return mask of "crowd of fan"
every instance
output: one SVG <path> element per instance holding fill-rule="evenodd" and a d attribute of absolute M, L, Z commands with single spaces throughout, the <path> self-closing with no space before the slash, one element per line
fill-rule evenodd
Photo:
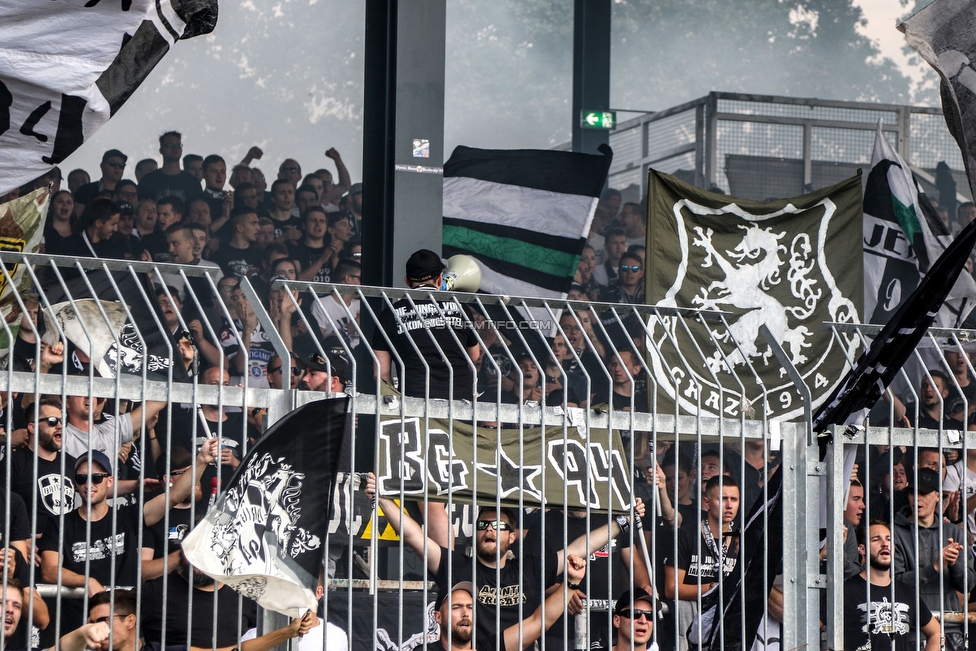
<path fill-rule="evenodd" d="M 358 285 L 361 277 L 362 186 L 353 183 L 337 151 L 329 150 L 339 181 L 325 168 L 303 176 L 298 161 L 284 159 L 270 188 L 256 163 L 263 153 L 256 147 L 228 173 L 221 156 L 182 156 L 181 134 L 169 132 L 160 137 L 161 168 L 150 158 L 135 165 L 135 181 L 123 178 L 129 158 L 117 149 L 104 153 L 99 179 L 74 169 L 53 196 L 43 238 L 46 253 L 221 267 L 214 307 L 201 310 L 185 298 L 210 293 L 171 275 L 158 293 L 160 312 L 173 335 L 184 322 L 203 363 L 204 384 L 239 384 L 245 374 L 251 386 L 281 388 L 283 364 L 238 285 L 248 277 L 289 350 L 296 351 L 296 378 L 305 389 L 340 392 L 352 378 L 342 351 L 359 346 L 359 300 L 330 297 L 304 306 L 296 293 L 269 290 L 274 277 Z M 14 427 L 10 482 L 10 550 L 1 562 L 25 587 L 44 648 L 53 642 L 54 601 L 40 599 L 29 582 L 28 566 L 36 564 L 35 582 L 85 588 L 99 609 L 103 586 L 142 585 L 142 635 L 202 647 L 238 646 L 240 633 L 256 624 L 253 601 L 238 613 L 238 598 L 190 566 L 177 545 L 191 526 L 191 505 L 204 505 L 221 479 L 226 481 L 261 430 L 261 413 L 150 402 L 132 408 L 83 397 L 11 400 Z M 737 527 L 779 462 L 761 439 L 736 446 L 651 445 L 646 433 L 635 433 L 634 494 L 661 507 L 642 530 L 657 566 L 646 567 L 623 521 L 586 532 L 591 521 L 574 513 L 482 509 L 470 540 L 479 564 L 476 577 L 456 538 L 444 509 L 413 511 L 421 525 L 381 498 L 386 515 L 439 581 L 438 619 L 457 649 L 476 626 L 495 648 L 494 614 L 477 595 L 482 585 L 524 598 L 499 602 L 501 624 L 516 624 L 546 598 L 537 589 L 565 571 L 574 585 L 589 557 L 590 599 L 612 599 L 626 586 L 625 602 L 593 620 L 592 648 L 607 649 L 609 628 L 639 651 L 648 643 L 659 613 L 636 608 L 671 600 L 678 623 L 657 628 L 662 648 L 697 648 L 699 605 L 716 598 L 719 578 L 739 572 Z M 378 375 L 412 396 L 585 406 L 608 403 L 616 409 L 648 411 L 648 381 L 641 362 L 642 329 L 618 314 L 566 310 L 542 355 L 475 310 L 468 314 L 479 335 L 463 325 L 450 335 L 441 320 L 397 302 L 379 321 L 387 336 L 374 338 Z M 923 448 L 914 459 L 903 450 L 871 447 L 859 461 L 848 502 L 844 577 L 855 581 L 888 551 L 897 581 L 921 589 L 913 608 L 961 610 L 959 599 L 974 588 L 972 533 L 976 528 L 976 451 L 961 459 Z M 610 189 L 601 200 L 568 298 L 626 305 L 644 304 L 645 210 Z M 898 425 L 965 430 L 976 389 L 962 352 L 948 351 L 945 371 L 931 370 L 919 387 L 919 408 L 893 397 L 887 404 Z M 38 360 L 31 327 L 22 327 L 13 358 L 43 370 L 74 361 L 58 346 L 44 346 Z M 443 263 L 430 251 L 414 254 L 405 274 L 412 287 L 439 289 Z M 139 492 L 139 439 L 145 436 L 148 491 L 167 483 L 170 491 L 131 505 L 124 497 Z M 61 634 L 86 621 L 79 600 L 65 599 L 61 603 Z M 565 648 L 564 627 L 549 620 L 531 622 L 554 648 Z M 782 590 L 776 586 L 768 604 L 771 619 L 782 620 Z M 224 441 L 221 451 L 190 434 L 201 426 Z M 948 646 L 961 649 L 962 625 L 945 625 Z M 553 601 L 579 612 L 579 587 Z M 6 648 L 27 648 L 26 625 L 6 633 L 18 642 Z M 444 608 L 447 594 L 469 612 L 468 620 Z M 28 318 L 37 322 L 38 299 L 27 295 Z M 450 316 L 454 303 L 442 302 L 434 317 Z M 474 395 L 468 361 L 476 368 L 479 397 Z M 37 506 L 36 540 L 26 516 Z M 869 494 L 871 527 L 864 516 L 864 494 Z M 447 586 L 447 575 L 475 582 Z M 394 351 L 405 365 L 400 373 L 390 361 Z M 956 527 L 969 515 L 968 538 Z M 211 626 L 216 595 L 218 627 Z M 317 357 L 315 338 L 328 353 Z M 70 511 L 59 529 L 60 510 Z"/>

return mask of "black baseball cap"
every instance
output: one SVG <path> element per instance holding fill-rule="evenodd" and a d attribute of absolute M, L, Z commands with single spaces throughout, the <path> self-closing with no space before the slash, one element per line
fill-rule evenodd
<path fill-rule="evenodd" d="M 621 614 L 623 611 L 630 610 L 637 601 L 646 601 L 653 605 L 654 601 L 652 595 L 642 588 L 636 586 L 631 590 L 626 590 L 620 594 L 615 603 L 613 613 L 617 615 Z"/>
<path fill-rule="evenodd" d="M 412 254 L 406 263 L 406 275 L 409 280 L 416 281 L 424 281 L 434 279 L 443 272 L 445 266 L 439 255 L 428 249 L 422 249 Z"/>
<path fill-rule="evenodd" d="M 917 468 L 917 485 L 913 484 L 909 486 L 909 492 L 915 494 L 926 495 L 935 492 L 940 491 L 940 486 L 939 475 L 936 471 L 929 468 Z M 908 478 L 913 479 L 911 473 Z"/>
<path fill-rule="evenodd" d="M 110 158 L 116 157 L 121 158 L 125 163 L 127 160 L 127 156 L 117 149 L 110 149 L 103 154 L 102 161 L 104 163 Z"/>
<path fill-rule="evenodd" d="M 305 368 L 327 373 L 336 376 L 343 384 L 349 381 L 350 373 L 348 360 L 342 355 L 336 354 L 331 350 L 327 350 L 325 358 L 318 352 L 312 352 L 307 358 L 300 360 L 300 364 Z"/>
<path fill-rule="evenodd" d="M 97 464 L 108 474 L 112 474 L 113 470 L 111 462 L 106 454 L 98 450 L 91 450 L 91 462 Z M 87 452 L 77 458 L 75 465 L 76 472 L 80 464 L 89 462 Z"/>

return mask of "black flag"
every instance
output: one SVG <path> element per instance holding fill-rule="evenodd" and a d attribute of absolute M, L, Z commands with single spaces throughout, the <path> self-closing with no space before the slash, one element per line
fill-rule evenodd
<path fill-rule="evenodd" d="M 813 427 L 815 432 L 822 433 L 833 424 L 850 424 L 862 421 L 915 349 L 919 342 L 933 322 L 966 262 L 976 240 L 976 221 L 968 225 L 937 260 L 920 284 L 894 315 L 873 342 L 869 350 L 860 357 L 855 366 L 835 389 L 814 416 Z"/>
<path fill-rule="evenodd" d="M 183 550 L 190 563 L 219 582 L 225 583 L 265 608 L 296 617 L 317 606 L 315 592 L 319 570 L 322 564 L 336 474 L 344 433 L 350 429 L 349 398 L 344 397 L 308 403 L 291 412 L 272 426 L 247 454 L 213 507 L 183 542 Z"/>

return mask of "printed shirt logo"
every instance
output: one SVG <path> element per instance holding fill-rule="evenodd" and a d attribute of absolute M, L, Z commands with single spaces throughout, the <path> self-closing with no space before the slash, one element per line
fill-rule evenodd
<path fill-rule="evenodd" d="M 525 603 L 527 596 L 522 592 L 519 583 L 514 585 L 502 586 L 500 590 L 496 590 L 493 586 L 484 585 L 479 589 L 478 596 L 478 603 L 486 605 L 497 605 L 503 607 L 512 607 L 517 606 L 521 603 Z"/>
<path fill-rule="evenodd" d="M 125 550 L 125 532 L 114 535 L 114 546 L 112 537 L 96 540 L 89 545 L 83 541 L 74 543 L 71 546 L 72 558 L 75 563 L 83 563 L 87 560 L 93 561 L 106 559 L 124 554 Z"/>
<path fill-rule="evenodd" d="M 907 635 L 909 631 L 909 605 L 898 602 L 889 602 L 886 597 L 879 601 L 872 601 L 867 604 L 859 604 L 858 608 L 862 613 L 861 620 L 863 624 L 862 631 L 871 635 L 881 634 L 888 635 Z"/>
<path fill-rule="evenodd" d="M 40 476 L 37 481 L 39 494 L 41 498 L 41 502 L 51 514 L 57 516 L 63 511 L 67 513 L 74 509 L 74 498 L 75 494 L 74 487 L 69 484 L 59 472 Z"/>
<path fill-rule="evenodd" d="M 858 314 L 849 294 L 862 285 L 838 283 L 827 265 L 826 237 L 837 207 L 827 198 L 809 210 L 799 210 L 790 205 L 771 215 L 753 215 L 733 203 L 720 212 L 685 199 L 674 203 L 672 211 L 681 244 L 681 261 L 669 275 L 674 279 L 664 299 L 657 304 L 663 307 L 690 307 L 728 312 L 727 321 L 681 322 L 671 316 L 651 320 L 650 326 L 655 345 L 650 351 L 653 371 L 663 389 L 689 411 L 736 418 L 744 409 L 750 417 L 761 418 L 761 414 L 748 414 L 752 403 L 762 403 L 762 393 L 750 378 L 744 395 L 734 376 L 747 379 L 755 371 L 769 392 L 768 417 L 789 418 L 802 414 L 802 400 L 760 332 L 760 325 L 766 325 L 812 389 L 815 399 L 825 397 L 843 374 L 844 355 L 830 333 L 820 331 L 821 322 L 857 322 Z M 684 332 L 685 324 L 690 327 L 706 358 L 702 358 Z M 844 343 L 852 358 L 858 342 L 852 337 Z M 679 341 L 680 351 L 675 351 L 672 341 Z M 680 359 L 691 361 L 690 370 Z M 720 224 L 734 224 L 716 231 Z"/>

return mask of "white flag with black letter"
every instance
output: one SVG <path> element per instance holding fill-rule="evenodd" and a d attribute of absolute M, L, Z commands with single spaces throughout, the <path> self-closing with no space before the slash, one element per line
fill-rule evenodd
<path fill-rule="evenodd" d="M 0 4 L 0 186 L 0 196 L 38 177 L 65 159 L 113 116 L 177 40 L 211 32 L 217 19 L 217 0 L 64 0 L 57 2 L 30 0 L 3 0 Z"/>

